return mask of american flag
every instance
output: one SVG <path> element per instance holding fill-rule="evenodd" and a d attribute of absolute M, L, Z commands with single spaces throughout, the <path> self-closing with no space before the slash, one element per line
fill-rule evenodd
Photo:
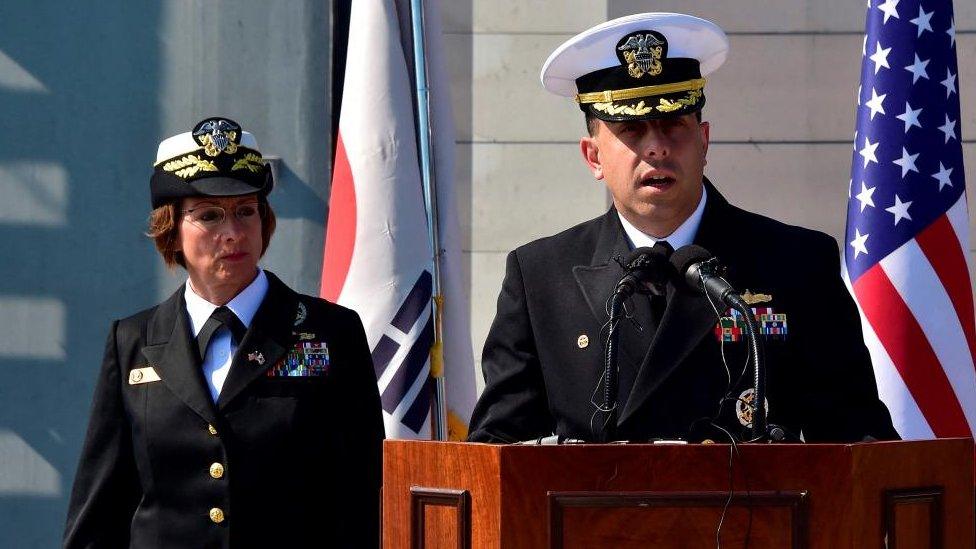
<path fill-rule="evenodd" d="M 976 332 L 971 283 L 967 267 L 968 221 L 961 140 L 959 91 L 955 28 L 951 0 L 868 0 L 847 220 L 845 263 L 852 290 L 862 313 L 865 342 L 870 349 L 881 393 L 903 439 L 973 436 L 976 431 Z"/>

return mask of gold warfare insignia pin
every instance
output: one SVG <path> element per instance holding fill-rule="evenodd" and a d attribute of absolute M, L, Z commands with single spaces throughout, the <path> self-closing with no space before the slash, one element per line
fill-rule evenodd
<path fill-rule="evenodd" d="M 657 76 L 663 71 L 662 58 L 666 54 L 667 42 L 663 35 L 655 31 L 639 31 L 627 35 L 619 42 L 616 49 L 618 58 L 628 69 L 628 74 L 633 78 L 638 79 L 647 74 L 651 76 Z"/>
<path fill-rule="evenodd" d="M 769 294 L 757 293 L 753 293 L 748 288 L 742 295 L 743 300 L 748 304 L 751 305 L 762 303 L 766 303 L 772 301 L 772 296 Z"/>

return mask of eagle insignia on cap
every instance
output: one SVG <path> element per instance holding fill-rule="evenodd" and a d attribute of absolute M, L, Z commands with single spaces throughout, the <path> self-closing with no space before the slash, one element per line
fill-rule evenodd
<path fill-rule="evenodd" d="M 666 39 L 659 33 L 652 31 L 642 31 L 626 35 L 618 44 L 617 50 L 622 63 L 627 65 L 629 75 L 634 78 L 640 78 L 647 74 L 651 76 L 659 75 L 663 69 L 661 59 L 664 54 L 667 44 Z"/>
<path fill-rule="evenodd" d="M 204 148 L 204 152 L 209 156 L 214 157 L 221 153 L 234 154 L 237 150 L 241 127 L 231 120 L 220 118 L 206 119 L 193 130 L 194 139 Z"/>

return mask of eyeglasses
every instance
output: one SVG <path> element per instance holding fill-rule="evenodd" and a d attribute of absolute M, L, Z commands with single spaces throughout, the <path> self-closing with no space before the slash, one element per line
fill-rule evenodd
<path fill-rule="evenodd" d="M 209 205 L 196 208 L 181 210 L 188 221 L 208 230 L 215 229 L 223 223 L 226 217 L 226 208 L 219 206 Z M 243 224 L 252 224 L 265 217 L 266 204 L 255 202 L 236 205 L 234 209 L 234 217 Z"/>

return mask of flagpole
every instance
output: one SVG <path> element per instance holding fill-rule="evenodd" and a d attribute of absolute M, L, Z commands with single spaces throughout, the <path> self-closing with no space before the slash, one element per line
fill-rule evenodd
<path fill-rule="evenodd" d="M 432 259 L 433 271 L 433 289 L 434 340 L 430 354 L 430 373 L 435 383 L 435 389 L 432 400 L 432 432 L 435 440 L 448 440 L 447 420 L 447 408 L 443 361 L 443 333 L 442 328 L 443 306 L 443 296 L 441 292 L 441 249 L 438 226 L 438 210 L 435 175 L 433 170 L 434 151 L 432 145 L 432 128 L 430 122 L 430 108 L 425 37 L 424 0 L 410 0 L 411 13 L 415 76 L 417 97 L 418 130 L 422 180 L 427 212 L 428 235 L 433 253 Z"/>

